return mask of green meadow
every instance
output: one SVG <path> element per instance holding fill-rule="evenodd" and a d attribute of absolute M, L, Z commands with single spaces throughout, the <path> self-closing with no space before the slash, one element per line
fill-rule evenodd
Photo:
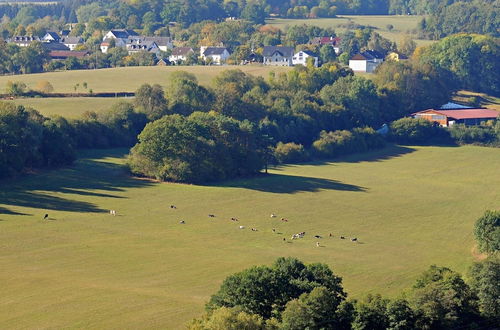
<path fill-rule="evenodd" d="M 192 73 L 198 78 L 200 84 L 206 85 L 210 85 L 215 77 L 223 71 L 230 69 L 239 69 L 250 75 L 267 77 L 271 71 L 278 72 L 290 70 L 290 68 L 262 66 L 263 65 L 249 65 L 247 66 L 158 66 L 134 67 L 124 67 L 94 70 L 79 70 L 63 71 L 11 76 L 0 76 L 0 91 L 4 92 L 7 81 L 23 81 L 30 89 L 35 89 L 38 82 L 43 81 L 47 81 L 52 84 L 56 93 L 72 93 L 76 92 L 87 93 L 91 88 L 94 93 L 101 92 L 133 92 L 139 88 L 143 83 L 158 84 L 168 88 L 171 73 L 180 70 Z M 87 90 L 82 87 L 84 82 L 87 82 Z M 78 83 L 79 86 L 75 88 Z"/>
<path fill-rule="evenodd" d="M 337 34 L 343 33 L 347 29 L 339 26 L 347 24 L 350 22 L 362 25 L 374 27 L 378 33 L 392 41 L 398 42 L 407 34 L 417 27 L 418 22 L 424 17 L 414 15 L 410 16 L 396 15 L 358 15 L 354 16 L 344 15 L 337 18 L 300 19 L 268 19 L 266 22 L 271 25 L 273 25 L 286 30 L 286 26 L 295 25 L 302 25 L 302 24 L 318 26 L 324 28 L 334 28 Z M 429 40 L 415 40 L 419 46 L 424 46 L 433 42 Z M 392 24 L 394 28 L 391 30 L 386 29 L 388 24 Z"/>
<path fill-rule="evenodd" d="M 418 274 L 432 264 L 447 266 L 464 273 L 473 260 L 473 223 L 486 209 L 497 208 L 500 197 L 500 179 L 498 172 L 500 149 L 477 147 L 422 147 L 392 146 L 376 152 L 337 159 L 331 162 L 283 166 L 272 169 L 268 175 L 204 186 L 163 183 L 129 177 L 123 167 L 126 150 L 86 151 L 72 167 L 37 173 L 0 184 L 0 329 L 45 328 L 183 328 L 187 321 L 203 312 L 204 304 L 228 275 L 254 265 L 272 263 L 278 256 L 294 256 L 306 262 L 324 262 L 343 278 L 344 286 L 351 297 L 360 297 L 368 293 L 378 293 L 393 297 L 412 284 Z M 289 241 L 290 235 L 302 231 L 307 233 L 303 239 Z M 360 243 L 351 243 L 350 237 L 357 237 Z M 117 216 L 109 215 L 110 209 L 117 210 Z M 50 219 L 42 220 L 46 212 Z M 313 235 L 323 236 L 319 241 Z"/>
<path fill-rule="evenodd" d="M 21 105 L 35 109 L 45 116 L 59 115 L 66 118 L 78 119 L 87 111 L 101 112 L 109 110 L 113 104 L 123 100 L 132 102 L 134 98 L 116 98 L 94 97 L 66 97 L 64 98 L 26 98 L 16 99 L 9 102 L 13 102 L 18 105 Z"/>

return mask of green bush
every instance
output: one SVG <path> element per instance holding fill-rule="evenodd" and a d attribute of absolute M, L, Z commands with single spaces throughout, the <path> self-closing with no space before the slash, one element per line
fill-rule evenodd
<path fill-rule="evenodd" d="M 446 132 L 436 124 L 425 119 L 417 118 L 419 119 L 409 118 L 403 118 L 390 123 L 390 129 L 389 138 L 398 143 L 427 143 L 431 142 L 437 138 L 443 138 Z"/>
<path fill-rule="evenodd" d="M 451 136 L 457 143 L 462 144 L 470 144 L 474 143 L 485 144 L 493 144 L 500 141 L 500 135 L 496 132 L 494 127 L 488 126 L 467 126 L 459 124 L 451 126 L 449 130 Z"/>
<path fill-rule="evenodd" d="M 278 163 L 294 163 L 303 162 L 309 160 L 309 154 L 301 144 L 289 143 L 285 143 L 279 142 L 276 146 L 274 150 L 274 157 Z"/>
<path fill-rule="evenodd" d="M 500 211 L 495 211 L 487 210 L 481 218 L 478 219 L 475 225 L 474 232 L 475 237 L 479 247 L 480 251 L 490 253 L 494 253 L 500 250 Z"/>

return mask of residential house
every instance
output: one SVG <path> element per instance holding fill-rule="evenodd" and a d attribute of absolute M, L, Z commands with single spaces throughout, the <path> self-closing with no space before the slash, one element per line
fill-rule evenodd
<path fill-rule="evenodd" d="M 230 54 L 228 50 L 224 47 L 201 47 L 200 51 L 200 55 L 203 60 L 207 62 L 209 61 L 213 64 L 220 65 L 224 63 L 230 56 Z"/>
<path fill-rule="evenodd" d="M 66 46 L 72 51 L 79 45 L 81 45 L 84 43 L 82 38 L 80 37 L 76 37 L 66 36 L 61 38 L 60 42 Z"/>
<path fill-rule="evenodd" d="M 56 51 L 70 51 L 70 48 L 61 43 L 55 42 L 44 42 L 43 44 L 42 42 L 42 47 L 49 52 Z"/>
<path fill-rule="evenodd" d="M 106 53 L 113 42 L 115 47 L 126 47 L 129 37 L 138 37 L 138 35 L 135 31 L 127 29 L 113 29 L 108 32 L 103 38 L 103 40 L 100 46 L 101 52 Z"/>
<path fill-rule="evenodd" d="M 138 36 L 138 35 L 135 31 L 128 29 L 113 29 L 106 33 L 106 34 L 103 38 L 103 40 L 110 39 L 126 39 L 131 36 Z"/>
<path fill-rule="evenodd" d="M 48 31 L 41 39 L 41 41 L 46 42 L 60 42 L 60 38 L 61 39 L 57 32 L 52 31 Z"/>
<path fill-rule="evenodd" d="M 373 50 L 367 50 L 367 51 L 354 55 L 349 61 L 349 66 L 353 71 L 358 72 L 362 72 L 373 73 L 378 66 L 384 61 L 384 56 L 378 52 Z"/>
<path fill-rule="evenodd" d="M 173 42 L 171 37 L 159 37 L 155 36 L 153 37 L 143 37 L 143 40 L 147 42 L 155 42 L 158 47 L 160 50 L 165 52 L 169 49 L 173 49 Z"/>
<path fill-rule="evenodd" d="M 292 66 L 293 62 L 294 48 L 292 47 L 267 46 L 266 46 L 263 49 L 263 61 L 264 65 L 283 66 Z"/>
<path fill-rule="evenodd" d="M 311 44 L 319 46 L 328 45 L 332 46 L 334 50 L 337 55 L 341 53 L 340 44 L 340 43 L 342 39 L 338 37 L 328 36 L 330 37 L 316 37 L 311 40 Z"/>
<path fill-rule="evenodd" d="M 177 64 L 180 62 L 185 62 L 190 55 L 190 54 L 194 54 L 194 50 L 192 48 L 188 47 L 177 47 L 172 50 L 172 54 L 168 58 L 170 62 Z"/>
<path fill-rule="evenodd" d="M 293 65 L 302 65 L 306 66 L 307 64 L 309 59 L 311 58 L 315 67 L 318 67 L 319 61 L 319 60 L 318 56 L 310 51 L 306 50 L 302 50 L 304 51 L 300 51 L 293 55 L 292 62 Z"/>
<path fill-rule="evenodd" d="M 454 124 L 477 125 L 489 120 L 496 120 L 500 117 L 500 112 L 492 109 L 482 108 L 460 108 L 456 109 L 449 109 L 445 110 L 437 109 L 428 109 L 411 114 L 415 118 L 420 118 L 435 122 L 444 127 L 448 127 Z"/>
<path fill-rule="evenodd" d="M 161 51 L 160 50 L 158 46 L 155 42 L 150 40 L 146 40 L 142 37 L 129 37 L 126 42 L 125 46 L 129 54 L 135 53 L 140 51 L 144 51 L 153 53 L 157 54 Z"/>
<path fill-rule="evenodd" d="M 170 62 L 166 59 L 162 59 L 164 58 L 157 60 L 155 64 L 155 65 L 160 66 L 166 66 L 170 65 Z"/>
<path fill-rule="evenodd" d="M 25 47 L 29 46 L 32 42 L 36 41 L 40 42 L 41 41 L 39 37 L 35 36 L 15 36 L 7 40 L 9 43 L 13 43 L 21 47 Z"/>

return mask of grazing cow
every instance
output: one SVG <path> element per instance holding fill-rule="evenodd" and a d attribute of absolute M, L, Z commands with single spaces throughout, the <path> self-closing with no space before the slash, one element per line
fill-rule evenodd
<path fill-rule="evenodd" d="M 238 219 L 233 217 L 230 219 L 233 221 L 238 221 Z"/>
<path fill-rule="evenodd" d="M 288 222 L 288 220 L 284 218 L 281 218 L 281 221 L 284 222 Z"/>
<path fill-rule="evenodd" d="M 340 236 L 340 239 L 345 239 L 345 237 L 344 236 Z"/>
<path fill-rule="evenodd" d="M 215 216 L 214 214 L 209 214 L 208 216 L 212 218 L 216 217 Z"/>
<path fill-rule="evenodd" d="M 313 237 L 317 238 L 321 238 L 321 236 L 320 235 L 316 235 Z"/>
<path fill-rule="evenodd" d="M 256 228 L 251 228 L 251 230 L 255 232 L 258 231 Z"/>
<path fill-rule="evenodd" d="M 116 216 L 116 211 L 114 210 L 110 210 L 110 215 Z"/>
<path fill-rule="evenodd" d="M 269 217 L 274 218 L 277 216 L 275 214 L 270 214 L 272 215 Z"/>
<path fill-rule="evenodd" d="M 276 231 L 276 229 L 274 228 L 272 228 L 272 232 L 275 233 Z"/>
<path fill-rule="evenodd" d="M 49 215 L 47 214 L 45 214 L 43 219 L 45 220 L 48 219 Z"/>
<path fill-rule="evenodd" d="M 242 226 L 239 226 L 239 229 L 244 229 L 246 227 Z"/>
<path fill-rule="evenodd" d="M 320 242 L 316 242 L 316 246 L 319 247 L 320 247 Z"/>
<path fill-rule="evenodd" d="M 286 241 L 286 238 L 283 238 L 283 241 Z"/>
<path fill-rule="evenodd" d="M 352 243 L 353 242 L 357 242 L 357 238 L 351 238 Z"/>
<path fill-rule="evenodd" d="M 186 221 L 182 220 L 181 219 L 180 224 L 185 224 L 185 222 Z"/>
<path fill-rule="evenodd" d="M 176 206 L 174 205 L 170 205 L 171 210 L 172 209 L 176 209 Z"/>

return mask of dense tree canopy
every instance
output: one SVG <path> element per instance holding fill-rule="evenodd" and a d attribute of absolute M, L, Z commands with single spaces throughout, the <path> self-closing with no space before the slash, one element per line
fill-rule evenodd
<path fill-rule="evenodd" d="M 475 237 L 479 247 L 479 251 L 490 253 L 497 253 L 500 249 L 500 211 L 493 211 L 489 210 L 484 213 L 484 215 L 478 219 L 475 225 L 474 231 Z"/>

